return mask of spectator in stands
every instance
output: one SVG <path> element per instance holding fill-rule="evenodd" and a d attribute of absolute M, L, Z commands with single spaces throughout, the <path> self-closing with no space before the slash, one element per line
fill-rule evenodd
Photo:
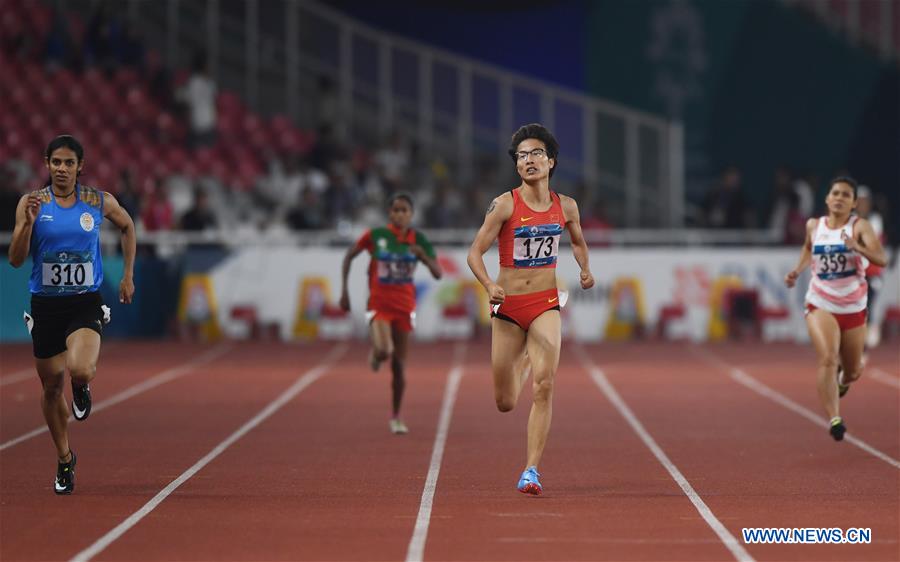
<path fill-rule="evenodd" d="M 816 174 L 811 172 L 794 179 L 793 188 L 799 198 L 798 205 L 799 212 L 806 217 L 812 217 L 816 212 L 816 190 L 819 183 L 819 179 Z M 846 175 L 846 173 L 836 175 Z"/>
<path fill-rule="evenodd" d="M 143 70 L 145 61 L 145 50 L 142 37 L 139 28 L 130 21 L 126 21 L 123 26 L 118 50 L 119 62 L 122 65 L 134 68 L 138 70 Z"/>
<path fill-rule="evenodd" d="M 459 221 L 459 206 L 453 195 L 457 192 L 449 179 L 445 177 L 438 180 L 431 200 L 425 210 L 425 223 L 431 228 L 457 228 L 460 226 Z"/>
<path fill-rule="evenodd" d="M 122 169 L 120 173 L 120 179 L 118 189 L 116 196 L 120 204 L 131 217 L 140 217 L 141 205 L 141 201 L 140 196 L 135 188 L 132 173 L 127 169 Z"/>
<path fill-rule="evenodd" d="M 314 189 L 308 187 L 304 189 L 300 203 L 291 210 L 286 217 L 286 221 L 289 227 L 294 230 L 312 230 L 326 227 L 325 219 L 319 196 Z"/>
<path fill-rule="evenodd" d="M 723 172 L 719 182 L 707 195 L 703 203 L 704 217 L 704 225 L 709 228 L 728 229 L 739 229 L 751 227 L 753 223 L 752 211 L 743 195 L 741 188 L 741 173 L 735 166 L 729 166 Z"/>
<path fill-rule="evenodd" d="M 330 170 L 333 162 L 343 157 L 343 150 L 335 134 L 334 127 L 330 124 L 325 123 L 318 127 L 315 143 L 310 153 L 309 159 L 311 166 L 320 170 Z"/>
<path fill-rule="evenodd" d="M 324 192 L 324 201 L 325 215 L 335 222 L 342 221 L 352 220 L 355 214 L 356 200 L 356 195 L 353 187 L 348 181 L 345 174 L 337 172 L 330 174 L 330 186 Z"/>
<path fill-rule="evenodd" d="M 774 176 L 773 194 L 767 214 L 768 222 L 768 227 L 774 239 L 783 240 L 787 228 L 788 214 L 792 204 L 792 195 L 794 191 L 792 183 L 792 175 L 789 169 L 785 166 L 781 165 L 776 168 Z"/>
<path fill-rule="evenodd" d="M 375 161 L 379 171 L 381 181 L 387 195 L 403 190 L 411 163 L 411 157 L 410 150 L 399 131 L 394 131 L 382 148 L 378 150 L 375 156 Z"/>
<path fill-rule="evenodd" d="M 100 67 L 108 73 L 112 73 L 119 62 L 120 28 L 118 21 L 112 16 L 110 4 L 104 0 L 96 3 L 86 30 L 84 40 L 84 51 L 85 61 L 88 65 Z"/>
<path fill-rule="evenodd" d="M 152 97 L 159 105 L 161 110 L 170 111 L 176 111 L 176 98 L 169 69 L 165 66 L 159 53 L 154 50 L 150 50 L 146 56 L 146 64 L 144 68 L 144 74 L 148 84 L 149 92 Z"/>
<path fill-rule="evenodd" d="M 23 193 L 18 187 L 16 179 L 16 173 L 11 166 L 5 163 L 0 169 L 0 209 L 15 209 Z M 11 212 L 0 213 L 0 232 L 12 232 L 15 226 L 15 214 Z M 5 244 L 3 249 L 7 249 Z"/>
<path fill-rule="evenodd" d="M 581 217 L 581 227 L 586 239 L 590 241 L 593 246 L 609 246 L 608 234 L 612 232 L 613 226 L 607 219 L 606 207 L 604 201 L 598 198 L 590 207 L 590 211 Z"/>
<path fill-rule="evenodd" d="M 881 323 L 883 315 L 883 309 L 878 297 L 884 285 L 883 276 L 884 268 L 870 263 L 866 270 L 866 277 L 868 284 L 868 305 L 869 323 L 866 343 L 869 349 L 877 347 L 881 340 Z M 873 191 L 867 186 L 861 184 L 858 188 L 856 214 L 861 218 L 868 220 L 876 236 L 883 246 L 887 242 L 885 234 L 883 216 L 873 206 Z"/>
<path fill-rule="evenodd" d="M 35 38 L 30 35 L 26 30 L 25 26 L 20 14 L 12 12 L 8 10 L 4 10 L 0 24 L 0 51 L 12 58 L 28 58 L 32 53 L 35 47 Z"/>
<path fill-rule="evenodd" d="M 340 116 L 340 107 L 339 100 L 333 79 L 325 73 L 319 76 L 317 83 L 317 92 L 316 105 L 317 109 L 316 118 L 316 126 L 329 125 L 334 126 L 339 124 Z"/>
<path fill-rule="evenodd" d="M 142 204 L 141 220 L 145 230 L 151 232 L 158 231 L 171 230 L 174 224 L 173 217 L 173 210 L 172 205 L 165 192 L 165 188 L 161 179 L 157 178 L 146 195 Z"/>
<path fill-rule="evenodd" d="M 181 216 L 180 225 L 181 230 L 190 231 L 202 231 L 214 229 L 217 225 L 217 221 L 215 216 L 209 206 L 208 196 L 204 189 L 197 187 L 194 191 L 194 197 L 193 206 Z"/>
<path fill-rule="evenodd" d="M 214 145 L 216 140 L 216 126 L 217 122 L 216 103 L 217 86 L 211 76 L 206 54 L 200 50 L 194 57 L 192 67 L 193 71 L 185 86 L 179 93 L 179 97 L 187 106 L 191 134 L 190 145 L 194 148 Z"/>
<path fill-rule="evenodd" d="M 80 67 L 80 51 L 75 44 L 70 33 L 68 24 L 64 16 L 61 12 L 54 10 L 51 27 L 44 42 L 44 59 L 49 68 L 58 67 L 76 69 Z"/>
<path fill-rule="evenodd" d="M 800 195 L 796 192 L 792 190 L 788 194 L 788 207 L 785 213 L 785 218 L 781 233 L 781 243 L 788 245 L 799 245 L 804 241 L 806 234 L 806 221 L 810 218 L 804 215 L 800 207 Z"/>

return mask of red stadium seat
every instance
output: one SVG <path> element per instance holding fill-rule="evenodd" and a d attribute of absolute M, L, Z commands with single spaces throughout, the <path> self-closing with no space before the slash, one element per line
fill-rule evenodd
<path fill-rule="evenodd" d="M 291 130 L 295 127 L 289 117 L 283 114 L 279 114 L 272 117 L 269 122 L 269 127 L 270 131 L 279 133 L 285 131 Z"/>
<path fill-rule="evenodd" d="M 260 130 L 263 125 L 262 121 L 257 115 L 252 113 L 248 113 L 243 117 L 242 124 L 242 128 L 245 134 L 251 134 L 258 130 Z"/>
<path fill-rule="evenodd" d="M 52 27 L 53 13 L 50 8 L 39 3 L 29 3 L 30 5 L 27 10 L 28 26 L 33 34 L 38 37 L 45 37 Z"/>
<path fill-rule="evenodd" d="M 173 145 L 169 145 L 164 153 L 164 157 L 169 167 L 173 172 L 177 172 L 184 168 L 189 159 L 189 156 L 186 150 L 180 146 Z"/>
<path fill-rule="evenodd" d="M 116 70 L 113 80 L 117 87 L 123 91 L 127 90 L 135 85 L 140 84 L 140 77 L 135 69 L 128 67 L 121 67 Z"/>
<path fill-rule="evenodd" d="M 234 93 L 229 91 L 222 91 L 217 97 L 217 111 L 222 116 L 233 116 L 242 117 L 245 112 L 245 109 L 243 104 L 239 97 Z"/>
<path fill-rule="evenodd" d="M 24 111 L 25 106 L 29 104 L 29 94 L 28 90 L 24 85 L 18 84 L 10 84 L 8 92 L 11 108 L 14 112 L 16 109 Z"/>
<path fill-rule="evenodd" d="M 240 138 L 242 135 L 242 123 L 241 118 L 235 116 L 221 115 L 217 121 L 217 129 L 220 135 L 224 140 L 229 141 Z"/>

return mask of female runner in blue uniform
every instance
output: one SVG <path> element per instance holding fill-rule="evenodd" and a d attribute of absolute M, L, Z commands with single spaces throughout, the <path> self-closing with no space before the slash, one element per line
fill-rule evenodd
<path fill-rule="evenodd" d="M 67 429 L 69 414 L 63 391 L 65 370 L 70 372 L 73 396 L 72 408 L 75 419 L 80 421 L 87 418 L 91 410 L 90 382 L 95 376 L 104 323 L 109 321 L 109 309 L 103 305 L 99 290 L 104 278 L 99 239 L 102 221 L 106 218 L 120 230 L 124 262 L 124 272 L 119 291 L 120 303 L 130 303 L 134 293 L 133 272 L 136 244 L 133 220 L 111 194 L 81 184 L 77 179 L 84 166 L 83 147 L 74 137 L 64 135 L 56 138 L 47 147 L 45 156 L 51 182 L 45 187 L 21 197 L 16 210 L 16 222 L 9 250 L 9 261 L 15 267 L 21 266 L 30 254 L 32 261 L 32 272 L 29 286 L 31 294 L 31 314 L 24 314 L 32 338 L 36 369 L 43 387 L 41 404 L 43 413 L 57 451 L 58 461 L 54 491 L 58 494 L 70 494 L 74 490 L 76 457 L 69 444 Z"/>

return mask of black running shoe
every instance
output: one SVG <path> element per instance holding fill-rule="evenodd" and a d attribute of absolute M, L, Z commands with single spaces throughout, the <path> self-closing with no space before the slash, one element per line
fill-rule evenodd
<path fill-rule="evenodd" d="M 831 425 L 829 431 L 831 435 L 835 441 L 842 441 L 844 437 L 846 431 L 846 427 L 843 422 L 842 418 L 837 418 L 831 421 Z"/>
<path fill-rule="evenodd" d="M 70 450 L 71 458 L 68 462 L 58 462 L 57 473 L 54 486 L 55 493 L 59 495 L 67 495 L 73 492 L 75 484 L 75 473 L 76 457 L 73 451 Z"/>
<path fill-rule="evenodd" d="M 837 385 L 839 393 L 839 399 L 845 396 L 849 390 L 850 385 L 841 383 L 843 370 L 842 366 L 838 366 L 836 375 Z"/>
<path fill-rule="evenodd" d="M 81 421 L 86 420 L 91 411 L 92 402 L 89 384 L 77 385 L 73 380 L 72 385 L 72 391 L 73 395 L 72 406 L 73 415 L 76 420 Z"/>

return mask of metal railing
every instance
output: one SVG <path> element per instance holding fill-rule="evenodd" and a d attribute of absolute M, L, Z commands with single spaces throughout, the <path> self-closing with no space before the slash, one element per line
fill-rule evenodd
<path fill-rule="evenodd" d="M 150 232 L 138 231 L 138 244 L 156 246 L 161 245 L 183 248 L 194 245 L 216 245 L 226 248 L 248 248 L 266 246 L 339 246 L 346 247 L 355 242 L 365 229 L 361 227 L 354 228 L 301 231 L 279 231 L 236 232 L 228 229 L 213 229 L 201 232 L 172 230 Z M 735 230 L 690 228 L 686 229 L 628 229 L 604 231 L 583 231 L 589 247 L 706 247 L 727 245 L 742 246 L 781 246 L 781 234 L 770 229 Z M 474 239 L 476 229 L 426 229 L 427 236 L 433 244 L 445 246 L 469 246 Z M 119 243 L 118 232 L 110 228 L 109 232 L 104 233 L 103 240 L 114 253 Z M 8 247 L 12 236 L 12 232 L 0 232 L 0 245 Z"/>
<path fill-rule="evenodd" d="M 335 85 L 336 124 L 346 139 L 376 144 L 393 130 L 412 138 L 424 154 L 444 160 L 460 183 L 473 179 L 480 164 L 493 161 L 502 170 L 513 170 L 506 152 L 511 133 L 521 124 L 540 121 L 553 131 L 562 145 L 555 182 L 570 185 L 583 182 L 606 201 L 608 212 L 627 227 L 678 227 L 684 224 L 683 126 L 656 116 L 509 71 L 374 28 L 333 9 L 308 0 L 129 0 L 116 6 L 142 29 L 145 40 L 164 54 L 171 68 L 186 68 L 194 51 L 204 49 L 220 87 L 239 92 L 251 108 L 265 115 L 284 112 L 303 127 L 317 127 L 321 108 L 332 94 L 320 86 L 327 81 Z M 63 7 L 89 13 L 91 0 L 54 0 Z"/>

